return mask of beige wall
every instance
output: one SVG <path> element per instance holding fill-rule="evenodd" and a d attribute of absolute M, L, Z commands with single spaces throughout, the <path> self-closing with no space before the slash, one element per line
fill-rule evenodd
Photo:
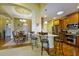
<path fill-rule="evenodd" d="M 47 29 L 50 34 L 52 34 L 52 30 L 53 24 L 53 20 L 49 20 L 51 21 L 48 21 L 48 24 Z"/>
<path fill-rule="evenodd" d="M 0 32 L 2 32 L 5 28 L 7 17 L 6 17 L 2 15 L 0 15 Z"/>
<path fill-rule="evenodd" d="M 47 31 L 51 34 L 52 34 L 52 27 L 55 25 L 59 25 L 59 20 L 55 19 L 57 20 L 51 19 L 53 20 L 48 21 L 47 27 Z M 44 26 L 46 26 L 45 24 Z"/>

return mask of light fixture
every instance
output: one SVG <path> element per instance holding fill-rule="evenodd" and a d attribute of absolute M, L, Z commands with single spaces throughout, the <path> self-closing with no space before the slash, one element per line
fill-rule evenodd
<path fill-rule="evenodd" d="M 9 23 L 9 20 L 6 20 L 7 23 Z"/>
<path fill-rule="evenodd" d="M 20 19 L 21 22 L 24 20 Z"/>
<path fill-rule="evenodd" d="M 64 13 L 64 11 L 61 11 L 57 12 L 57 15 L 60 15 Z"/>
<path fill-rule="evenodd" d="M 23 19 L 22 21 L 25 22 L 27 21 Z"/>
<path fill-rule="evenodd" d="M 47 16 L 48 15 L 43 16 L 46 18 Z"/>
<path fill-rule="evenodd" d="M 19 20 L 22 22 L 26 22 L 26 20 L 22 19 Z"/>
<path fill-rule="evenodd" d="M 47 11 L 47 9 L 44 10 Z"/>
<path fill-rule="evenodd" d="M 47 21 L 43 22 L 46 24 L 47 24 Z"/>
<path fill-rule="evenodd" d="M 77 9 L 79 9 L 79 6 L 77 6 Z"/>

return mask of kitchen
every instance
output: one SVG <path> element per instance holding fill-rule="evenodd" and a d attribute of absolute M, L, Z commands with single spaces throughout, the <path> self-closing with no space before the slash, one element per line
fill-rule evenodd
<path fill-rule="evenodd" d="M 53 32 L 53 34 L 62 34 L 61 37 L 63 37 L 63 39 L 65 43 L 79 47 L 79 17 L 78 14 L 79 14 L 79 12 L 75 12 L 68 15 L 67 15 L 61 18 L 61 19 L 55 19 L 55 20 L 53 20 L 52 32 Z M 61 32 L 63 32 L 61 33 Z M 63 34 L 62 33 L 63 33 Z"/>

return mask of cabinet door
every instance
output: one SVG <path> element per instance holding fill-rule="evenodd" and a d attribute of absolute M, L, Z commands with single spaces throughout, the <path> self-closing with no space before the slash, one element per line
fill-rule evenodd
<path fill-rule="evenodd" d="M 79 48 L 79 36 L 77 36 L 76 41 L 76 46 L 78 46 Z"/>

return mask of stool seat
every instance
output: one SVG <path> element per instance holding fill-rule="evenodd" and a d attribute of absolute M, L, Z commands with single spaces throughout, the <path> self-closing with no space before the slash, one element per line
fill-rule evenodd
<path fill-rule="evenodd" d="M 35 37 L 33 37 L 32 40 L 37 40 L 37 38 Z"/>
<path fill-rule="evenodd" d="M 46 39 L 42 39 L 41 42 L 48 43 L 48 40 Z"/>

